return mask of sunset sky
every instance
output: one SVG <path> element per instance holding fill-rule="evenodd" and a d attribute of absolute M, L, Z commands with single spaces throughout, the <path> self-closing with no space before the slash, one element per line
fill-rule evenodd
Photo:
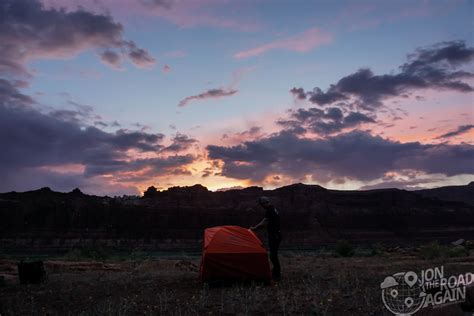
<path fill-rule="evenodd" d="M 465 184 L 474 181 L 474 52 L 473 21 L 474 1 L 438 0 L 408 1 L 160 0 L 0 0 L 0 192 L 30 190 L 48 186 L 54 190 L 66 192 L 78 187 L 84 192 L 99 195 L 141 194 L 150 184 L 160 189 L 199 183 L 212 190 L 255 185 L 272 188 L 299 182 L 335 189 L 365 189 L 389 187 L 408 189 Z"/>

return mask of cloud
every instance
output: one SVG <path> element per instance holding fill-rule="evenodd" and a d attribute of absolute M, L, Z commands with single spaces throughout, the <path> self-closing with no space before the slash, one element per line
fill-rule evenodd
<path fill-rule="evenodd" d="M 290 114 L 289 119 L 280 119 L 277 123 L 289 130 L 299 134 L 309 131 L 321 135 L 326 135 L 336 133 L 348 128 L 353 128 L 365 123 L 375 123 L 374 119 L 362 113 L 358 112 L 349 111 L 345 114 L 339 107 L 330 107 L 329 109 L 323 110 L 316 108 L 311 108 L 307 109 L 301 108 L 289 111 Z"/>
<path fill-rule="evenodd" d="M 342 78 L 336 83 L 331 85 L 325 92 L 317 86 L 313 91 L 304 92 L 300 87 L 289 90 L 300 99 L 307 98 L 310 102 L 323 106 L 342 101 L 350 101 L 366 109 L 373 109 L 381 106 L 383 101 L 388 98 L 403 96 L 411 91 L 430 88 L 435 89 L 449 90 L 463 93 L 470 92 L 474 90 L 470 85 L 461 80 L 474 77 L 472 73 L 457 69 L 462 65 L 470 63 L 474 58 L 474 48 L 466 47 L 465 41 L 453 41 L 440 43 L 432 46 L 417 49 L 413 54 L 408 55 L 408 61 L 400 67 L 400 72 L 396 74 L 375 75 L 370 69 L 365 68 Z"/>
<path fill-rule="evenodd" d="M 306 94 L 303 88 L 297 88 L 295 87 L 290 90 L 290 91 L 297 99 L 301 99 L 302 100 L 306 99 Z"/>
<path fill-rule="evenodd" d="M 164 55 L 165 57 L 174 58 L 183 58 L 187 56 L 187 52 L 186 52 L 182 50 L 173 50 L 175 51 L 170 51 L 165 53 Z"/>
<path fill-rule="evenodd" d="M 59 120 L 73 122 L 80 125 L 89 124 L 93 123 L 98 120 L 103 119 L 99 115 L 95 114 L 92 106 L 79 103 L 71 100 L 67 100 L 67 104 L 73 107 L 73 109 L 51 109 L 48 113 L 49 116 L 56 118 Z M 100 125 L 106 124 L 103 121 Z"/>
<path fill-rule="evenodd" d="M 226 133 L 222 135 L 221 140 L 225 140 L 227 142 L 238 143 L 249 140 L 262 137 L 263 136 L 263 132 L 261 127 L 257 126 L 252 126 L 247 130 L 241 131 L 243 132 L 231 133 Z"/>
<path fill-rule="evenodd" d="M 23 94 L 19 92 L 18 88 L 19 88 L 19 81 L 9 81 L 5 79 L 0 78 L 0 104 L 6 107 L 11 108 L 16 107 L 20 108 L 24 107 L 28 107 L 34 104 L 35 102 L 31 97 Z"/>
<path fill-rule="evenodd" d="M 113 51 L 109 50 L 106 50 L 100 54 L 101 60 L 106 64 L 111 67 L 118 69 L 122 69 L 121 64 L 122 66 L 122 60 L 121 55 Z"/>
<path fill-rule="evenodd" d="M 123 43 L 128 49 L 128 56 L 132 62 L 136 66 L 140 68 L 149 68 L 153 67 L 155 63 L 155 59 L 145 50 L 136 46 L 136 44 L 132 41 L 124 41 Z"/>
<path fill-rule="evenodd" d="M 95 12 L 102 12 L 105 10 L 119 16 L 125 16 L 139 18 L 154 16 L 160 17 L 161 19 L 174 24 L 182 28 L 189 27 L 199 27 L 203 26 L 229 29 L 241 31 L 254 31 L 260 28 L 260 23 L 255 19 L 250 18 L 245 14 L 235 15 L 234 12 L 239 11 L 241 14 L 242 6 L 240 2 L 232 1 L 202 0 L 80 0 L 80 6 Z M 79 1 L 63 0 L 40 0 L 46 5 L 57 8 L 66 8 L 66 10 L 74 10 L 78 5 Z"/>
<path fill-rule="evenodd" d="M 435 138 L 438 139 L 449 138 L 463 134 L 474 128 L 474 125 L 461 125 L 455 130 L 444 134 L 437 137 Z"/>
<path fill-rule="evenodd" d="M 162 72 L 167 73 L 169 73 L 171 71 L 171 67 L 169 65 L 165 64 L 162 68 Z"/>
<path fill-rule="evenodd" d="M 307 52 L 319 46 L 330 43 L 332 40 L 332 36 L 324 32 L 317 28 L 311 28 L 301 34 L 291 37 L 274 41 L 246 50 L 235 53 L 234 58 L 240 59 L 258 56 L 266 53 L 271 50 L 277 50 L 275 49 L 286 50 L 296 52 Z"/>
<path fill-rule="evenodd" d="M 258 22 L 253 21 L 242 17 L 236 18 L 227 14 L 227 13 L 237 9 L 241 9 L 238 3 L 224 1 L 204 0 L 197 1 L 193 0 L 182 0 L 178 1 L 168 0 L 139 0 L 147 11 L 147 13 L 159 16 L 168 21 L 181 27 L 187 27 L 208 26 L 222 28 L 233 29 L 241 31 L 253 31 L 259 28 Z"/>
<path fill-rule="evenodd" d="M 181 107 L 188 105 L 188 103 L 194 100 L 216 99 L 222 97 L 231 96 L 237 93 L 239 91 L 231 88 L 218 88 L 216 89 L 211 89 L 197 95 L 188 96 L 179 102 L 178 106 Z"/>
<path fill-rule="evenodd" d="M 171 8 L 173 4 L 176 1 L 172 0 L 139 0 L 140 2 L 146 6 L 157 8 L 162 8 L 167 9 Z"/>
<path fill-rule="evenodd" d="M 109 126 L 110 125 L 102 121 L 95 121 L 94 124 L 95 126 L 99 126 L 104 128 Z"/>
<path fill-rule="evenodd" d="M 45 113 L 34 107 L 37 103 L 17 90 L 14 84 L 0 79 L 0 141 L 2 154 L 0 158 L 0 176 L 2 180 L 0 187 L 8 190 L 26 188 L 31 182 L 36 185 L 47 186 L 52 183 L 62 190 L 84 185 L 92 189 L 94 181 L 97 185 L 110 183 L 110 191 L 115 190 L 112 184 L 120 178 L 136 178 L 141 172 L 141 178 L 149 180 L 156 176 L 165 175 L 177 169 L 183 169 L 197 158 L 192 155 L 159 155 L 163 148 L 164 135 L 160 133 L 150 133 L 120 129 L 114 132 L 106 132 L 87 124 L 91 110 L 88 106 L 77 104 L 77 111 L 59 112 L 55 110 Z M 51 169 L 70 165 L 82 166 L 83 172 L 57 172 Z M 42 176 L 28 183 L 28 177 Z M 175 140 L 185 144 L 185 140 L 179 137 Z M 101 192 L 107 191 L 107 187 L 102 187 Z M 65 186 L 60 188 L 62 182 Z"/>
<path fill-rule="evenodd" d="M 189 164 L 195 160 L 195 156 L 189 155 L 177 155 L 165 157 L 158 157 L 142 159 L 136 159 L 128 161 L 122 160 L 109 160 L 111 161 L 104 160 L 99 163 L 91 164 L 87 165 L 86 169 L 84 174 L 89 177 L 102 175 L 113 174 L 119 180 L 124 178 L 120 175 L 123 174 L 130 179 L 127 181 L 136 181 L 136 172 L 143 171 L 147 173 L 137 173 L 141 181 L 152 179 L 153 177 L 170 174 L 172 171 Z"/>
<path fill-rule="evenodd" d="M 414 3 L 408 7 L 402 2 L 395 1 L 383 3 L 381 2 L 350 3 L 342 7 L 340 12 L 331 18 L 330 28 L 342 28 L 348 31 L 355 31 L 364 30 L 382 25 L 400 21 L 407 19 L 418 19 L 430 16 L 435 17 L 446 14 L 456 7 L 461 2 L 451 1 L 422 1 Z"/>
<path fill-rule="evenodd" d="M 418 179 L 406 180 L 384 180 L 381 182 L 374 184 L 370 184 L 360 187 L 360 190 L 373 190 L 382 189 L 395 188 L 409 190 L 414 190 L 426 188 L 424 186 L 441 181 L 444 179 L 439 177 L 437 178 Z"/>
<path fill-rule="evenodd" d="M 8 108 L 2 105 L 0 109 L 1 132 L 0 141 L 5 152 L 0 159 L 0 163 L 3 167 L 26 166 L 39 166 L 51 164 L 78 163 L 91 164 L 108 160 L 113 161 L 126 158 L 126 151 L 132 149 L 144 152 L 154 152 L 162 148 L 161 141 L 165 137 L 161 134 L 152 134 L 139 132 L 119 130 L 114 133 L 107 133 L 91 126 L 83 126 L 74 121 L 68 120 L 63 120 L 56 115 L 43 114 L 33 109 Z M 14 139 L 7 135 L 15 135 Z"/>
<path fill-rule="evenodd" d="M 69 12 L 61 9 L 46 8 L 37 0 L 4 0 L 0 5 L 0 46 L 0 74 L 13 75 L 31 75 L 26 68 L 26 64 L 33 59 L 47 59 L 51 58 L 58 59 L 70 58 L 84 51 L 92 49 L 96 50 L 103 62 L 116 68 L 120 66 L 120 57 L 127 57 L 136 65 L 140 67 L 149 67 L 155 62 L 148 52 L 136 46 L 134 42 L 123 39 L 123 26 L 108 15 L 91 13 L 81 9 Z"/>
<path fill-rule="evenodd" d="M 295 180 L 307 179 L 308 176 L 314 181 L 325 183 L 332 179 L 343 178 L 362 181 L 371 181 L 379 178 L 389 171 L 408 170 L 414 170 L 430 174 L 443 174 L 448 176 L 474 173 L 474 166 L 471 162 L 474 158 L 474 146 L 466 144 L 458 145 L 441 144 L 437 145 L 425 145 L 417 142 L 403 143 L 382 138 L 363 131 L 353 131 L 321 139 L 299 137 L 293 132 L 283 131 L 263 139 L 245 142 L 230 147 L 211 145 L 207 146 L 208 158 L 222 161 L 221 175 L 233 178 L 250 180 L 256 183 L 261 183 L 266 177 L 277 174 Z"/>
<path fill-rule="evenodd" d="M 82 192 L 90 194 L 99 195 L 120 196 L 126 194 L 138 195 L 140 192 L 135 186 L 116 182 L 112 183 L 107 179 L 103 177 L 86 178 L 82 172 L 59 172 L 42 168 L 21 168 L 19 169 L 2 171 L 2 177 L 3 181 L 0 182 L 0 192 L 37 190 L 36 189 L 47 186 L 56 191 L 69 192 L 76 188 L 80 188 Z"/>
<path fill-rule="evenodd" d="M 177 133 L 172 140 L 172 144 L 164 148 L 163 149 L 164 152 L 179 152 L 184 151 L 188 149 L 194 144 L 198 142 L 198 140 L 189 137 L 189 136 L 179 133 Z"/>
<path fill-rule="evenodd" d="M 256 67 L 244 67 L 233 71 L 231 80 L 230 84 L 226 87 L 222 87 L 208 90 L 204 92 L 197 95 L 188 96 L 179 102 L 178 106 L 183 107 L 187 105 L 191 101 L 196 100 L 215 99 L 224 97 L 231 96 L 237 93 L 239 91 L 235 87 L 239 84 L 243 77 L 248 73 L 253 71 Z"/>

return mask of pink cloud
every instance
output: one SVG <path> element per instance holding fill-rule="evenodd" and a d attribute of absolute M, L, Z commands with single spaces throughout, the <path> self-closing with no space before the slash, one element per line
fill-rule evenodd
<path fill-rule="evenodd" d="M 157 1 L 153 0 L 81 0 L 80 5 L 88 10 L 101 13 L 110 12 L 120 20 L 125 20 L 129 19 L 131 15 L 159 17 L 182 28 L 191 27 L 208 26 L 212 27 L 233 29 L 243 31 L 253 31 L 260 28 L 260 23 L 246 18 L 230 16 L 224 13 L 231 12 L 238 12 L 243 3 L 221 0 L 182 0 L 178 1 L 164 0 Z M 69 0 L 41 0 L 41 2 L 50 7 L 60 8 L 64 8 L 68 10 L 74 10 L 78 7 L 77 3 Z"/>
<path fill-rule="evenodd" d="M 234 10 L 238 11 L 239 4 L 231 1 L 213 0 L 185 0 L 173 2 L 169 1 L 167 5 L 162 5 L 162 1 L 148 1 L 142 0 L 141 2 L 145 10 L 144 11 L 153 15 L 158 16 L 172 23 L 181 27 L 187 27 L 208 26 L 220 28 L 226 28 L 244 31 L 253 31 L 259 29 L 260 25 L 258 21 L 253 21 L 246 18 L 229 16 L 225 14 Z"/>
<path fill-rule="evenodd" d="M 393 1 L 389 3 L 375 2 L 370 4 L 352 3 L 342 9 L 340 13 L 336 15 L 328 25 L 329 28 L 340 27 L 349 31 L 356 31 L 374 28 L 386 23 L 390 23 L 407 19 L 415 19 L 427 17 L 444 15 L 455 9 L 460 2 L 456 1 L 449 2 L 425 1 L 419 1 L 410 6 L 407 6 L 400 2 Z"/>
<path fill-rule="evenodd" d="M 167 73 L 171 71 L 171 67 L 169 65 L 165 64 L 162 68 L 162 71 L 163 73 Z"/>
<path fill-rule="evenodd" d="M 165 57 L 174 58 L 182 58 L 187 56 L 187 53 L 185 51 L 181 50 L 173 50 L 175 51 L 170 51 L 165 53 L 164 55 Z"/>
<path fill-rule="evenodd" d="M 278 40 L 261 45 L 248 50 L 241 51 L 234 54 L 234 58 L 238 59 L 258 56 L 263 54 L 271 50 L 279 49 L 292 51 L 301 53 L 309 51 L 321 45 L 330 43 L 332 41 L 332 37 L 330 34 L 323 32 L 317 28 L 311 28 L 301 34 L 283 39 Z"/>

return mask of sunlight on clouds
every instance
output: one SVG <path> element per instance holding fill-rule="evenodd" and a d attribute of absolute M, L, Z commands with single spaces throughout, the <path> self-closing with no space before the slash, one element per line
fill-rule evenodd
<path fill-rule="evenodd" d="M 82 174 L 85 170 L 86 166 L 82 164 L 65 164 L 63 165 L 45 166 L 38 168 L 45 170 L 60 173 L 75 173 Z"/>

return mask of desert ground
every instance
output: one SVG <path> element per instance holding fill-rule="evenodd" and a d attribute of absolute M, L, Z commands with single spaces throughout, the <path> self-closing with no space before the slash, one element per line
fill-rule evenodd
<path fill-rule="evenodd" d="M 402 271 L 417 270 L 443 265 L 446 274 L 453 275 L 474 271 L 474 254 L 472 249 L 468 255 L 458 256 L 444 256 L 420 254 L 420 250 L 412 248 L 405 249 L 395 248 L 382 250 L 368 254 L 355 254 L 350 257 L 342 257 L 329 252 L 285 251 L 280 254 L 284 274 L 280 282 L 268 285 L 251 283 L 247 284 L 203 285 L 198 281 L 198 269 L 201 257 L 197 254 L 175 253 L 152 255 L 141 253 L 126 257 L 90 258 L 81 258 L 80 252 L 57 257 L 51 256 L 44 258 L 47 279 L 40 285 L 19 285 L 16 264 L 21 258 L 5 255 L 0 261 L 0 274 L 3 280 L 0 289 L 0 315 L 266 315 L 290 315 L 294 314 L 315 315 L 391 315 L 384 307 L 381 299 L 380 284 L 386 276 Z M 474 311 L 474 292 L 472 287 L 467 290 L 468 296 L 464 303 L 433 309 L 423 309 L 416 315 L 472 315 Z"/>

